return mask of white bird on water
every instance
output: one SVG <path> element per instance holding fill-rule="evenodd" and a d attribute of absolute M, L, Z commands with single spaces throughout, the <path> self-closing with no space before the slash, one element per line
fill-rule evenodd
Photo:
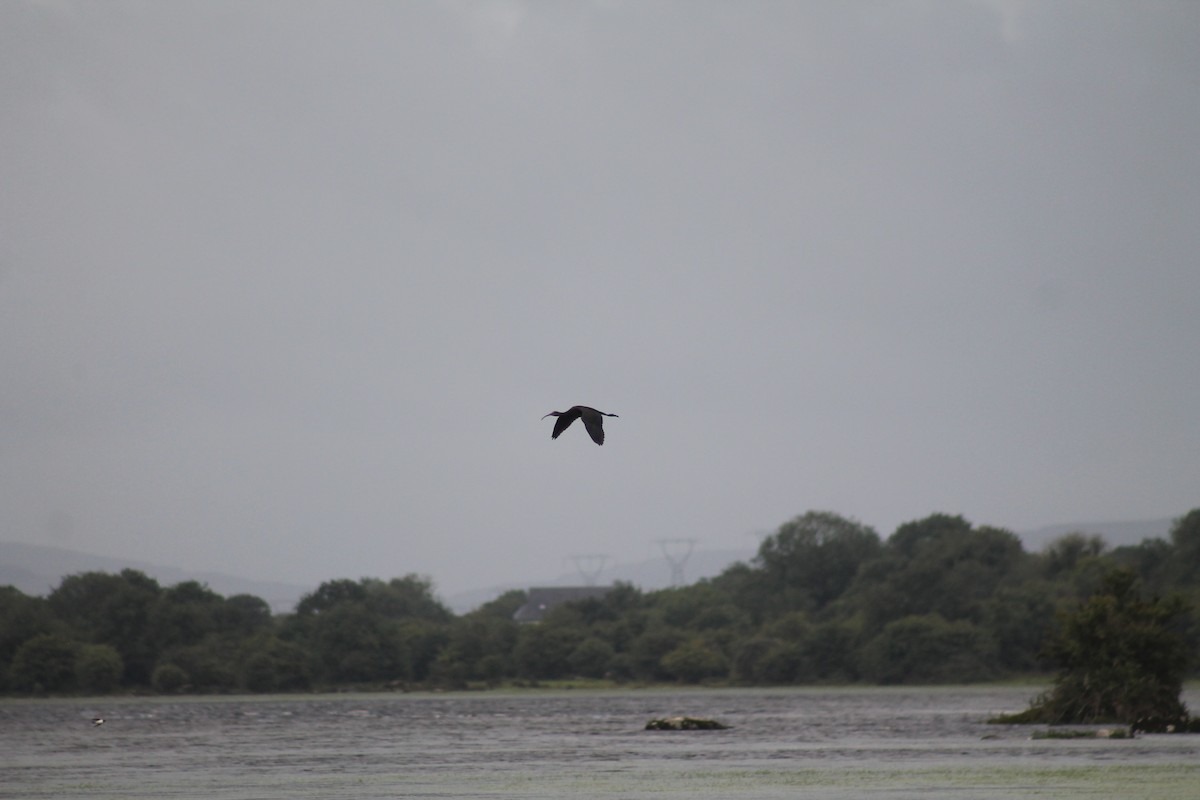
<path fill-rule="evenodd" d="M 575 419 L 582 419 L 586 429 L 593 440 L 598 445 L 603 445 L 605 436 L 603 428 L 603 417 L 617 417 L 617 414 L 609 414 L 587 406 L 575 405 L 565 412 L 551 411 L 541 419 L 551 416 L 557 417 L 552 433 L 552 439 L 555 439 L 572 424 Z"/>

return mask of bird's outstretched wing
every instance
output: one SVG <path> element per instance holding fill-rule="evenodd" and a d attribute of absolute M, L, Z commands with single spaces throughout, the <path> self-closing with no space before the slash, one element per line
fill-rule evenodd
<path fill-rule="evenodd" d="M 557 417 L 552 433 L 552 439 L 556 439 L 562 433 L 571 425 L 574 420 L 580 416 L 577 410 L 573 409 Z"/>
<path fill-rule="evenodd" d="M 602 424 L 604 418 L 597 413 L 593 412 L 580 415 L 590 436 L 597 445 L 603 445 L 605 436 Z"/>

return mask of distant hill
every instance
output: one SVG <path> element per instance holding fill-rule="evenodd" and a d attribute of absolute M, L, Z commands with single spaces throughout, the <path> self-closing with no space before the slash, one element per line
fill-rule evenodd
<path fill-rule="evenodd" d="M 1048 526 L 1025 532 L 1019 533 L 1027 551 L 1038 552 L 1051 542 L 1068 533 L 1082 533 L 1088 535 L 1099 535 L 1112 547 L 1140 544 L 1144 539 L 1153 538 L 1168 539 L 1173 519 L 1166 518 L 1162 519 L 1119 522 L 1102 522 L 1076 523 Z"/>
<path fill-rule="evenodd" d="M 11 585 L 28 595 L 46 595 L 60 584 L 62 577 L 88 571 L 116 573 L 126 568 L 140 570 L 166 587 L 189 580 L 199 581 L 221 595 L 252 594 L 266 601 L 276 613 L 292 611 L 302 595 L 317 588 L 279 582 L 242 578 L 219 573 L 192 571 L 132 560 L 107 557 L 54 547 L 14 542 L 0 542 L 0 585 Z"/>

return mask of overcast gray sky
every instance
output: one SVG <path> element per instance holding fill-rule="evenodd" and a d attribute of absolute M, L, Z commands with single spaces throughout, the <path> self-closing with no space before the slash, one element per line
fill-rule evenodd
<path fill-rule="evenodd" d="M 1193 2 L 447 2 L 87 2 L 18 0 L 0 7 L 0 538 L 283 581 L 427 573 L 443 593 L 558 574 L 571 553 L 608 553 L 618 560 L 650 558 L 656 538 L 694 537 L 706 548 L 753 548 L 751 535 L 810 509 L 831 509 L 888 533 L 935 510 L 1017 530 L 1062 522 L 1177 516 L 1200 504 L 1200 10 Z M 601 449 L 576 426 L 555 442 L 545 412 L 580 403 L 618 414 Z"/>

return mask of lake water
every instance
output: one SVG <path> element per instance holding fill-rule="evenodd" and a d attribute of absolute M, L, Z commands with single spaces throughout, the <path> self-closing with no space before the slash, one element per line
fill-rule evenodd
<path fill-rule="evenodd" d="M 1031 727 L 986 726 L 985 719 L 999 712 L 1021 710 L 1038 690 L 1027 687 L 958 687 L 909 689 L 659 690 L 360 695 L 0 701 L 0 798 L 197 798 L 556 798 L 953 798 L 1010 800 L 1014 798 L 1200 798 L 1200 735 L 1149 735 L 1127 740 L 1030 740 Z M 674 715 L 711 716 L 733 727 L 723 732 L 650 732 L 642 729 L 648 718 Z M 1200 692 L 1191 689 L 1183 698 L 1193 710 L 1200 708 Z M 92 726 L 93 715 L 106 718 L 104 726 Z"/>

